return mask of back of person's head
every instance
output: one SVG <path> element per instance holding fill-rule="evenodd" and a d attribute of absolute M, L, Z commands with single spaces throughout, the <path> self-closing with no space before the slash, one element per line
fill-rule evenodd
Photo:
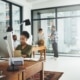
<path fill-rule="evenodd" d="M 16 41 L 17 39 L 17 35 L 13 35 L 13 40 Z"/>
<path fill-rule="evenodd" d="M 41 28 L 38 29 L 39 33 L 40 32 L 44 30 Z"/>
<path fill-rule="evenodd" d="M 28 32 L 26 31 L 24 31 L 20 34 L 26 37 L 28 40 L 30 36 Z"/>

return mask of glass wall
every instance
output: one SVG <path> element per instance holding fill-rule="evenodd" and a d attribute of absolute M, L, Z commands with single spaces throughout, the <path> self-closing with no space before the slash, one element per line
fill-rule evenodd
<path fill-rule="evenodd" d="M 53 51 L 52 50 L 51 41 L 49 37 L 49 36 L 51 33 L 51 27 L 53 23 L 56 28 L 57 36 L 56 34 L 57 38 L 58 50 L 59 54 L 63 54 L 67 55 L 68 54 L 72 55 L 73 54 L 80 55 L 80 30 L 79 32 L 80 28 L 80 21 L 79 23 L 80 19 L 80 5 L 75 5 L 73 6 L 57 7 L 49 9 L 44 9 L 32 10 L 32 21 L 33 27 L 32 25 L 33 29 L 33 33 L 34 32 L 33 36 L 35 36 L 34 40 L 35 38 L 37 41 L 36 36 L 38 29 L 39 28 L 41 27 L 43 29 L 45 36 L 45 40 L 47 48 L 48 55 L 49 54 Z M 35 30 L 36 28 L 36 32 Z"/>
<path fill-rule="evenodd" d="M 7 27 L 12 27 L 13 29 L 13 34 L 16 34 L 18 36 L 18 40 L 19 38 L 21 29 L 20 31 L 20 23 L 22 20 L 22 13 L 21 15 L 22 11 L 22 6 L 20 6 L 16 4 L 12 3 L 8 1 L 0 1 L 0 28 L 1 26 L 0 31 L 3 31 L 5 29 L 6 31 Z"/>
<path fill-rule="evenodd" d="M 59 52 L 69 54 L 75 54 L 73 53 L 79 54 L 80 52 L 80 37 L 79 33 L 80 27 L 79 28 L 80 22 L 79 23 L 80 19 L 80 6 L 74 6 L 76 7 L 71 7 L 61 8 L 57 9 L 58 13 L 57 23 L 58 33 L 58 46 Z"/>
<path fill-rule="evenodd" d="M 62 19 L 58 19 L 58 44 L 59 52 L 63 52 L 64 54 L 64 52 L 69 53 L 71 53 L 75 51 L 78 53 L 79 50 L 80 52 L 80 34 L 79 36 L 80 32 L 79 29 L 80 31 L 80 25 L 79 27 L 80 23 L 79 20 L 80 22 L 80 18 L 64 18 Z M 65 27 L 64 28 L 64 26 L 65 26 Z"/>

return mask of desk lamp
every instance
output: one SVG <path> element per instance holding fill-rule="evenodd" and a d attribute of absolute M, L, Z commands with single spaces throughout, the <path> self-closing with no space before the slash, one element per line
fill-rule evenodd
<path fill-rule="evenodd" d="M 27 19 L 25 20 L 24 20 L 19 24 L 20 26 L 23 25 L 24 22 L 26 26 L 30 25 L 30 21 L 31 20 Z M 6 31 L 9 32 L 13 31 L 12 27 L 8 27 Z"/>

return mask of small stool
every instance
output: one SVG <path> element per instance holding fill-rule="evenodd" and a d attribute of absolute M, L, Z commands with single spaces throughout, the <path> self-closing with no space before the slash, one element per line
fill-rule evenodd
<path fill-rule="evenodd" d="M 32 57 L 35 58 L 35 54 L 37 53 L 34 52 L 38 51 L 40 55 L 40 59 L 43 60 L 41 59 L 46 60 L 46 46 L 42 46 L 44 45 L 40 46 L 42 45 L 38 46 L 33 46 L 32 53 Z M 43 57 L 42 58 L 42 56 L 43 56 Z"/>

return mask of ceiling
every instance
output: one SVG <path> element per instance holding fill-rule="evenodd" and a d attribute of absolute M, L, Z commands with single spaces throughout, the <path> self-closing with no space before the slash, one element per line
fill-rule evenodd
<path fill-rule="evenodd" d="M 27 0 L 25 1 L 32 2 L 39 1 L 41 0 Z"/>
<path fill-rule="evenodd" d="M 48 1 L 50 0 L 26 0 L 27 2 L 36 3 Z"/>

